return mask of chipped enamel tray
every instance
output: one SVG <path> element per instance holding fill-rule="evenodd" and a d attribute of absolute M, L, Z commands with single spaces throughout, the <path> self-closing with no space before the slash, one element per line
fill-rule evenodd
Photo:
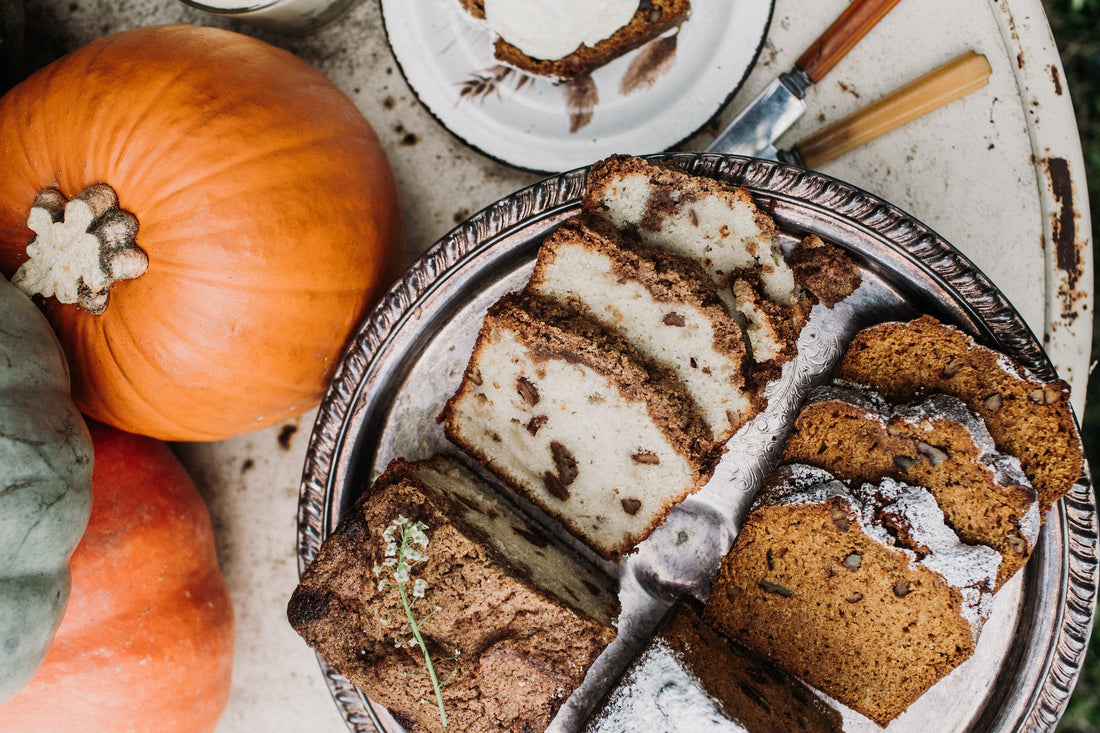
<path fill-rule="evenodd" d="M 599 659 L 584 685 L 566 702 L 552 729 L 577 731 L 606 688 L 593 680 L 614 679 L 646 641 L 671 598 L 685 592 L 704 598 L 720 557 L 731 544 L 758 480 L 776 461 L 786 429 L 807 389 L 828 374 L 851 333 L 870 323 L 928 313 L 963 328 L 1049 380 L 1056 375 L 1041 348 L 1009 301 L 964 256 L 919 222 L 880 199 L 834 179 L 771 162 L 729 156 L 686 154 L 662 156 L 694 172 L 749 187 L 779 224 L 787 247 L 809 232 L 844 247 L 862 269 L 864 285 L 832 310 L 817 306 L 799 342 L 799 356 L 768 389 L 769 408 L 738 433 L 708 486 L 673 511 L 666 523 L 617 569 L 622 578 L 620 636 Z M 543 234 L 578 210 L 586 169 L 542 180 L 486 208 L 451 231 L 410 268 L 361 327 L 343 359 L 318 414 L 306 458 L 298 516 L 299 570 L 303 571 L 359 492 L 398 454 L 414 460 L 440 450 L 454 453 L 434 419 L 457 386 L 485 310 L 503 293 L 523 286 Z M 1080 669 L 1095 610 L 1097 579 L 1097 515 L 1088 471 L 1049 515 L 1029 565 L 1000 590 L 974 656 L 925 694 L 887 729 L 898 731 L 961 730 L 1031 731 L 1052 729 L 1062 713 Z M 389 716 L 321 660 L 323 674 L 342 715 L 353 731 L 400 731 Z M 875 724 L 841 707 L 847 731 L 877 731 Z"/>
<path fill-rule="evenodd" d="M 722 109 L 751 71 L 768 31 L 774 0 L 692 0 L 691 16 L 676 29 L 570 83 L 525 74 L 500 64 L 492 55 L 495 36 L 485 23 L 470 16 L 457 0 L 382 0 L 381 5 L 388 40 L 407 82 L 432 115 L 461 140 L 493 158 L 520 168 L 554 172 L 570 170 L 615 152 L 650 153 L 669 149 L 696 132 Z"/>

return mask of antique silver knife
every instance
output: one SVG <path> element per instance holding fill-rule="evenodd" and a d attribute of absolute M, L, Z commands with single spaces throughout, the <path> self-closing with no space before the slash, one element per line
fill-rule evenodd
<path fill-rule="evenodd" d="M 804 100 L 806 89 L 823 78 L 848 51 L 897 4 L 900 0 L 854 0 L 837 19 L 797 60 L 793 69 L 782 74 L 760 93 L 726 128 L 704 152 L 727 153 L 776 159 L 775 140 L 802 115 L 806 108 Z"/>

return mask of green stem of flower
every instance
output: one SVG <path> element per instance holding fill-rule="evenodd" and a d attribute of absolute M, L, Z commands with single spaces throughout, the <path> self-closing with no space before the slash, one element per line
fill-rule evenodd
<path fill-rule="evenodd" d="M 443 726 L 447 727 L 447 719 L 441 689 L 429 651 L 421 634 L 413 613 L 412 608 L 405 591 L 403 583 L 398 583 L 398 588 L 403 607 L 406 613 L 412 634 L 422 651 L 424 658 L 424 663 L 432 683 L 439 709 L 441 719 Z"/>

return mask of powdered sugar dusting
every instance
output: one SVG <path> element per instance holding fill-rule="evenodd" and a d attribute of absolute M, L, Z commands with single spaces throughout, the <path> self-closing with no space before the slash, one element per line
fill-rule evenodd
<path fill-rule="evenodd" d="M 815 387 L 809 394 L 806 400 L 806 405 L 831 401 L 839 401 L 855 405 L 870 413 L 880 416 L 884 421 L 891 416 L 891 405 L 877 392 L 869 388 L 859 386 L 839 379 L 830 384 Z"/>
<path fill-rule="evenodd" d="M 960 399 L 951 395 L 935 393 L 908 404 L 892 405 L 873 389 L 838 380 L 831 384 L 816 388 L 808 395 L 807 404 L 835 400 L 854 405 L 869 413 L 868 418 L 875 418 L 884 426 L 897 418 L 916 428 L 941 421 L 955 423 L 965 429 L 978 452 L 977 460 L 991 471 L 994 482 L 1001 486 L 1022 486 L 1034 495 L 1034 490 L 1017 457 L 999 451 L 983 419 Z M 1041 525 L 1037 503 L 1033 502 L 1018 523 L 1019 533 L 1032 547 L 1037 540 Z"/>
<path fill-rule="evenodd" d="M 806 505 L 819 504 L 836 497 L 843 499 L 856 515 L 861 531 L 879 544 L 901 552 L 909 558 L 910 565 L 919 564 L 941 576 L 946 583 L 962 591 L 963 604 L 962 615 L 970 624 L 975 640 L 991 608 L 990 588 L 994 586 L 1001 558 L 1000 554 L 988 546 L 963 544 L 954 531 L 945 524 L 943 514 L 931 493 L 926 489 L 886 478 L 875 484 L 867 483 L 850 489 L 824 469 L 801 464 L 788 464 L 777 469 L 772 480 L 758 497 L 754 508 L 763 505 Z M 924 556 L 920 557 L 911 549 L 902 545 L 875 519 L 875 515 L 884 511 L 904 520 L 915 547 L 919 545 Z"/>
<path fill-rule="evenodd" d="M 805 464 L 786 464 L 776 469 L 768 483 L 761 488 L 750 510 L 751 512 L 764 505 L 799 505 L 820 504 L 834 497 L 842 497 L 851 504 L 852 500 L 846 486 L 829 472 L 824 469 Z"/>
<path fill-rule="evenodd" d="M 999 485 L 1020 485 L 1032 488 L 1017 457 L 997 451 L 994 440 L 981 416 L 974 412 L 960 399 L 950 395 L 937 393 L 929 396 L 918 402 L 894 407 L 894 414 L 915 426 L 926 420 L 933 422 L 941 419 L 962 425 L 970 434 L 972 441 L 979 451 L 979 461 L 992 469 Z"/>
<path fill-rule="evenodd" d="M 940 575 L 950 585 L 962 590 L 974 591 L 963 593 L 964 606 L 961 614 L 970 622 L 975 639 L 989 611 L 988 590 L 994 586 L 1001 557 L 998 552 L 984 545 L 968 545 L 960 541 L 956 533 L 945 524 L 943 513 L 931 493 L 922 487 L 913 486 L 885 477 L 877 484 L 867 483 L 853 489 L 853 493 L 864 501 L 865 512 L 890 508 L 904 518 L 913 541 L 927 549 L 928 553 L 918 563 Z M 871 515 L 865 514 L 865 520 L 870 520 Z"/>
<path fill-rule="evenodd" d="M 979 347 L 995 356 L 998 367 L 1018 379 L 1031 382 L 1039 382 L 1038 378 L 1032 373 L 1006 355 L 996 351 L 979 346 Z"/>
<path fill-rule="evenodd" d="M 617 733 L 638 729 L 639 721 L 645 721 L 646 730 L 690 733 L 729 733 L 746 730 L 725 716 L 717 704 L 704 690 L 698 679 L 686 666 L 671 647 L 658 634 L 624 676 L 620 684 L 614 689 L 600 713 L 585 729 L 586 733 Z"/>
<path fill-rule="evenodd" d="M 975 414 L 958 398 L 947 394 L 937 393 L 928 396 L 917 402 L 895 406 L 892 413 L 915 426 L 924 421 L 946 420 L 962 424 L 972 435 L 975 443 L 982 452 L 995 452 L 994 443 L 983 420 Z"/>

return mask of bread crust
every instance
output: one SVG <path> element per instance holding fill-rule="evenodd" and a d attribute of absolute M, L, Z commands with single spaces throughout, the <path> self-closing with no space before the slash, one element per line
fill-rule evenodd
<path fill-rule="evenodd" d="M 1041 514 L 1046 514 L 1057 500 L 1064 496 L 1082 475 L 1084 459 L 1083 443 L 1069 402 L 1069 387 L 1063 380 L 1045 382 L 1004 355 L 980 344 L 961 330 L 927 315 L 908 322 L 887 322 L 864 329 L 852 339 L 834 374 L 836 378 L 873 388 L 888 399 L 901 402 L 926 393 L 941 392 L 960 398 L 984 420 L 999 450 L 1018 458 L 1027 476 L 1038 493 Z"/>
<path fill-rule="evenodd" d="M 494 56 L 502 63 L 529 74 L 563 80 L 570 80 L 584 76 L 615 59 L 676 28 L 690 16 L 690 0 L 642 0 L 630 21 L 607 38 L 597 42 L 595 46 L 582 45 L 562 59 L 535 59 L 498 36 L 494 43 Z M 484 0 L 459 0 L 468 13 L 480 19 L 485 19 Z"/>
<path fill-rule="evenodd" d="M 462 508 L 424 485 L 415 473 L 419 463 L 397 458 L 345 514 L 301 578 L 286 611 L 291 624 L 304 640 L 363 692 L 380 703 L 409 731 L 474 731 L 482 733 L 543 729 L 616 633 L 607 621 L 597 620 L 535 586 L 469 524 L 461 519 Z M 441 687 L 450 724 L 443 728 L 432 688 L 425 676 L 421 649 L 394 645 L 404 634 L 404 613 L 395 590 L 381 591 L 372 566 L 385 560 L 383 530 L 399 516 L 427 524 L 429 561 L 414 572 L 429 583 L 424 602 L 440 608 L 420 625 L 430 653 L 440 662 L 438 674 L 453 677 Z M 612 602 L 617 589 L 609 577 L 602 588 L 591 588 Z"/>

